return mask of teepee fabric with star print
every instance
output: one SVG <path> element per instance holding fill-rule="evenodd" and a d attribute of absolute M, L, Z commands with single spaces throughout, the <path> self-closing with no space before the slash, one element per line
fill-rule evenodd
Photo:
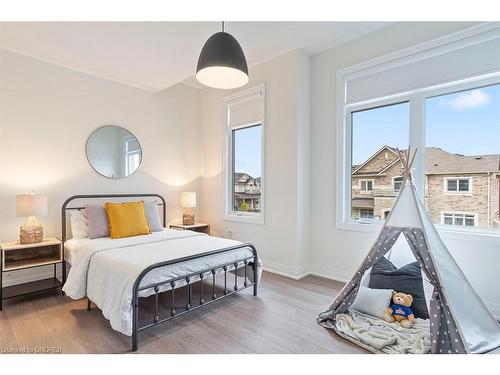
<path fill-rule="evenodd" d="M 439 354 L 484 353 L 500 347 L 500 326 L 473 288 L 444 244 L 425 209 L 410 178 L 406 180 L 380 233 L 372 248 L 352 278 L 341 291 L 327 310 L 319 314 L 318 321 L 322 326 L 336 330 L 335 316 L 346 312 L 355 300 L 364 273 L 384 256 L 390 258 L 390 251 L 402 233 L 427 280 L 434 287 L 429 303 L 431 352 Z"/>

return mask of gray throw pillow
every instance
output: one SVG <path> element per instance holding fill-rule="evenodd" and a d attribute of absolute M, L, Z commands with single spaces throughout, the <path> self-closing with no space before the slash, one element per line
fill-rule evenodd
<path fill-rule="evenodd" d="M 85 205 L 85 215 L 88 221 L 89 237 L 92 239 L 105 237 L 109 237 L 109 227 L 107 215 L 104 206 L 89 205 Z"/>
<path fill-rule="evenodd" d="M 422 276 L 420 267 L 417 262 L 410 263 L 398 269 L 387 259 L 387 258 L 383 257 L 373 265 L 370 275 L 369 288 L 376 289 L 392 289 L 396 291 L 412 295 L 413 301 L 411 308 L 416 318 L 429 319 L 429 315 L 424 293 Z"/>
<path fill-rule="evenodd" d="M 151 232 L 156 232 L 161 231 L 165 228 L 163 228 L 159 212 L 158 205 L 156 201 L 144 201 L 144 207 L 145 213 L 149 228 Z"/>

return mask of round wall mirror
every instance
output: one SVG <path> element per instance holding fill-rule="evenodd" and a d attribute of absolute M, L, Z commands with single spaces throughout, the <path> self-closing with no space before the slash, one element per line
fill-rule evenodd
<path fill-rule="evenodd" d="M 139 142 L 135 136 L 127 130 L 121 127 L 113 125 L 107 125 L 97 129 L 89 136 L 86 146 L 86 153 L 88 161 L 95 171 L 104 176 L 110 178 L 123 178 L 131 175 L 139 168 L 142 158 L 142 150 Z"/>

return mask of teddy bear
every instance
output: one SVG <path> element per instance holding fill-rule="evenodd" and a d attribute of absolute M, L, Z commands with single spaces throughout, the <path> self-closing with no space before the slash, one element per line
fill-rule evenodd
<path fill-rule="evenodd" d="M 392 293 L 392 304 L 386 309 L 385 316 L 385 320 L 388 322 L 398 322 L 402 327 L 407 328 L 411 328 L 415 322 L 415 318 L 413 313 L 410 307 L 413 301 L 412 295 L 394 291 Z"/>

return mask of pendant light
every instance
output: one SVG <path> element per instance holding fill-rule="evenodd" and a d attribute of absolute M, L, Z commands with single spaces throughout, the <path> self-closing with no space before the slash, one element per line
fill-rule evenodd
<path fill-rule="evenodd" d="M 224 30 L 224 21 L 221 25 L 222 31 L 213 34 L 206 42 L 203 47 L 198 60 L 196 77 L 199 82 L 206 86 L 219 89 L 231 89 L 240 87 L 246 84 L 249 80 L 247 62 L 241 46 L 235 38 Z"/>

